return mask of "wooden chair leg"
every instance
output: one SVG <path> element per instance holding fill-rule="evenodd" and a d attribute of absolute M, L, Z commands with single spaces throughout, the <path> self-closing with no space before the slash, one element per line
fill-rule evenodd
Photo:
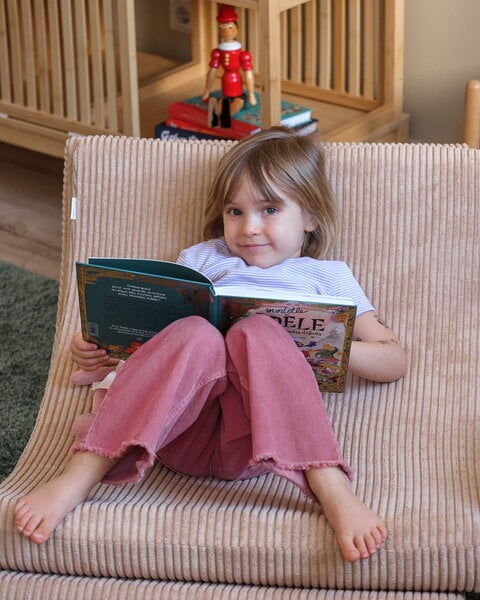
<path fill-rule="evenodd" d="M 463 135 L 462 141 L 473 148 L 480 148 L 480 80 L 471 80 L 466 84 L 465 97 Z"/>

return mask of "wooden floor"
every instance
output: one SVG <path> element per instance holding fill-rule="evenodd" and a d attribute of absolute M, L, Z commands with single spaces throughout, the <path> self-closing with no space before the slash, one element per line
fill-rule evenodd
<path fill-rule="evenodd" d="M 60 269 L 61 243 L 61 217 L 63 166 L 62 160 L 35 153 L 5 144 L 0 144 L 0 260 L 11 263 L 58 280 Z"/>

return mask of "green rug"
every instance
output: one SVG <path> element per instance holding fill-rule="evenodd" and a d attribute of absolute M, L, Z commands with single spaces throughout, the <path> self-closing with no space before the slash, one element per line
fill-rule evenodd
<path fill-rule="evenodd" d="M 8 475 L 15 465 L 29 438 L 35 422 L 48 374 L 57 308 L 58 285 L 56 281 L 30 272 L 10 264 L 0 262 L 0 380 L 2 384 L 0 443 L 0 482 Z"/>

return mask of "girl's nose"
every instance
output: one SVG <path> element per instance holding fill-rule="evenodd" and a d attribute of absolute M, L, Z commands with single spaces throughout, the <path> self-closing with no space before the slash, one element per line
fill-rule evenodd
<path fill-rule="evenodd" d="M 244 218 L 242 230 L 245 235 L 254 235 L 259 233 L 261 228 L 261 223 L 259 219 L 254 216 L 246 217 Z"/>

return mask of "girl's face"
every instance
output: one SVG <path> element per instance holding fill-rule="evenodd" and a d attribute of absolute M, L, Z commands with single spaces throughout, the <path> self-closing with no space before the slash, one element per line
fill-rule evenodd
<path fill-rule="evenodd" d="M 289 258 L 301 256 L 305 232 L 313 231 L 315 227 L 299 205 L 294 201 L 280 193 L 278 195 L 278 202 L 273 203 L 264 198 L 253 189 L 248 179 L 244 179 L 232 201 L 225 206 L 223 214 L 224 233 L 227 245 L 233 254 L 240 257 L 249 265 L 267 268 L 280 263 Z"/>

